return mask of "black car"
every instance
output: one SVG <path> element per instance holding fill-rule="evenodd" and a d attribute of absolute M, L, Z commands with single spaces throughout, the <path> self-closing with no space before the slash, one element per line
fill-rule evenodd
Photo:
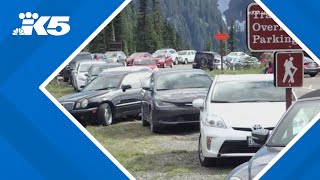
<path fill-rule="evenodd" d="M 101 72 L 107 69 L 119 67 L 123 67 L 123 64 L 119 63 L 107 63 L 105 64 L 95 64 L 90 67 L 88 73 L 84 76 L 88 77 L 86 79 L 86 85 L 99 75 Z"/>
<path fill-rule="evenodd" d="M 210 70 L 217 69 L 216 64 L 215 65 L 216 61 L 217 61 L 221 59 L 221 57 L 218 53 L 209 51 L 206 51 L 202 52 L 197 52 L 195 58 L 194 62 L 193 63 L 193 68 L 196 69 L 208 69 Z"/>
<path fill-rule="evenodd" d="M 138 116 L 141 112 L 141 101 L 142 97 L 141 92 L 141 80 L 147 77 L 149 77 L 152 71 L 138 71 L 134 72 L 122 71 L 115 71 L 108 73 L 104 73 L 93 80 L 80 92 L 60 98 L 59 101 L 82 125 L 95 124 L 110 125 L 118 118 L 125 116 Z"/>
<path fill-rule="evenodd" d="M 226 180 L 250 180 L 254 178 L 276 155 L 299 133 L 320 111 L 320 90 L 316 90 L 303 96 L 290 108 L 276 127 L 269 137 L 270 131 L 263 129 L 257 130 L 252 132 L 253 140 L 258 144 L 263 145 L 261 149 L 247 162 L 241 165 L 236 168 L 227 176 Z"/>
<path fill-rule="evenodd" d="M 311 78 L 312 77 L 315 77 L 320 71 L 320 66 L 313 60 L 307 57 L 304 57 L 304 74 L 309 74 Z"/>
<path fill-rule="evenodd" d="M 61 73 L 63 77 L 64 82 L 73 82 L 69 79 L 71 78 L 72 70 L 76 69 L 75 68 L 75 65 L 77 61 L 84 60 L 92 59 L 92 57 L 91 53 L 87 52 L 81 52 L 73 59 L 72 59 L 70 63 L 63 69 Z"/>
<path fill-rule="evenodd" d="M 193 107 L 192 104 L 193 100 L 205 97 L 212 82 L 211 78 L 209 77 L 207 73 L 201 70 L 187 70 L 182 69 L 178 70 L 160 71 L 153 73 L 148 81 L 144 83 L 142 92 L 143 96 L 142 105 L 142 125 L 145 126 L 150 125 L 151 131 L 156 133 L 161 132 L 163 125 L 170 125 L 192 123 L 199 123 L 199 109 Z"/>

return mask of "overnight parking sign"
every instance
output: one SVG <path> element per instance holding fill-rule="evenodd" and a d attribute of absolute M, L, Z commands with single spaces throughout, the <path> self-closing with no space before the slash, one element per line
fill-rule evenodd
<path fill-rule="evenodd" d="M 258 4 L 253 3 L 248 6 L 247 13 L 247 33 L 248 49 L 253 52 L 277 51 L 301 50 L 300 46 L 272 19 Z"/>

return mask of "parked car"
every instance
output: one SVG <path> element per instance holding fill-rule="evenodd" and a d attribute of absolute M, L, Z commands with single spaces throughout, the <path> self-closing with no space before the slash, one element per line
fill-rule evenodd
<path fill-rule="evenodd" d="M 153 70 L 158 70 L 157 64 L 156 63 L 154 59 L 155 58 L 150 57 L 148 58 L 135 58 L 133 61 L 132 65 L 135 66 L 142 66 L 147 67 Z"/>
<path fill-rule="evenodd" d="M 251 57 L 249 55 L 243 52 L 230 52 L 226 57 L 225 55 L 225 59 L 228 61 L 230 61 L 234 58 L 241 58 L 239 59 L 244 58 Z"/>
<path fill-rule="evenodd" d="M 106 54 L 100 53 L 93 53 L 92 55 L 92 59 L 97 60 L 106 61 L 107 59 L 105 55 Z"/>
<path fill-rule="evenodd" d="M 100 75 L 101 75 L 112 72 L 123 71 L 129 72 L 142 71 L 147 71 L 152 72 L 152 71 L 149 67 L 141 66 L 127 66 L 125 67 L 118 67 L 105 70 L 100 73 Z"/>
<path fill-rule="evenodd" d="M 217 159 L 225 157 L 248 157 L 253 156 L 256 151 L 260 148 L 252 139 L 248 139 L 252 130 L 262 127 L 271 130 L 274 128 L 286 109 L 286 103 L 285 89 L 275 87 L 273 83 L 273 75 L 259 74 L 253 75 L 222 75 L 216 76 L 210 89 L 206 99 L 198 99 L 193 102 L 193 106 L 200 109 L 200 133 L 198 147 L 198 153 L 201 165 L 207 167 L 215 164 Z"/>
<path fill-rule="evenodd" d="M 88 60 L 92 59 L 91 53 L 87 52 L 80 52 L 75 58 L 71 60 L 71 61 L 62 71 L 63 78 L 64 82 L 68 82 L 68 81 L 72 82 L 71 78 L 70 80 L 72 74 L 71 72 L 75 69 L 75 65 L 77 61 L 84 60 Z"/>
<path fill-rule="evenodd" d="M 86 79 L 87 79 L 85 75 L 87 74 L 91 66 L 95 64 L 107 64 L 103 61 L 82 61 L 76 66 L 78 67 L 74 70 L 73 70 L 72 74 L 73 84 L 72 82 L 75 91 L 78 91 L 82 89 L 86 84 Z"/>
<path fill-rule="evenodd" d="M 212 81 L 206 72 L 199 70 L 187 70 L 179 69 L 181 70 L 158 71 L 154 72 L 148 81 L 144 83 L 143 87 L 142 112 L 142 126 L 150 126 L 151 131 L 159 134 L 164 126 L 179 124 L 199 123 L 199 109 L 193 108 L 192 103 L 193 100 L 199 98 L 204 98 Z"/>
<path fill-rule="evenodd" d="M 85 74 L 86 78 L 85 85 L 86 85 L 99 75 L 101 72 L 107 69 L 119 67 L 123 67 L 123 64 L 119 63 L 100 63 L 102 64 L 98 63 L 100 64 L 95 64 L 90 67 L 87 74 Z"/>
<path fill-rule="evenodd" d="M 304 57 L 304 74 L 308 74 L 311 76 L 309 77 L 314 77 L 320 72 L 320 68 L 319 63 L 318 65 L 315 61 L 308 57 Z"/>
<path fill-rule="evenodd" d="M 173 68 L 174 64 L 173 57 L 167 54 L 166 52 L 162 51 L 160 52 L 158 52 L 154 55 L 153 56 L 158 68 L 165 68 L 169 66 L 169 67 Z"/>
<path fill-rule="evenodd" d="M 141 92 L 141 80 L 150 76 L 151 71 L 112 71 L 107 73 L 101 74 L 87 85 L 86 87 L 79 92 L 74 94 L 65 96 L 59 99 L 59 101 L 81 124 L 85 126 L 89 124 L 94 124 L 111 125 L 118 118 L 126 116 L 138 116 L 141 112 L 141 101 L 142 97 Z"/>
<path fill-rule="evenodd" d="M 174 63 L 176 64 L 182 63 L 184 64 L 193 63 L 195 58 L 196 52 L 197 51 L 191 50 L 185 50 L 181 51 L 178 51 L 178 58 L 176 59 L 179 61 Z"/>
<path fill-rule="evenodd" d="M 267 53 L 263 53 L 259 58 L 259 61 L 262 63 L 270 63 L 268 62 L 274 63 L 274 53 L 266 52 Z"/>
<path fill-rule="evenodd" d="M 150 53 L 146 52 L 138 52 L 134 53 L 127 58 L 126 63 L 127 61 L 127 66 L 132 66 L 132 63 L 135 58 L 149 57 L 153 57 L 152 56 Z"/>
<path fill-rule="evenodd" d="M 229 173 L 226 179 L 228 180 L 243 179 L 241 180 L 249 179 L 253 179 L 274 157 L 307 125 L 320 111 L 320 90 L 316 90 L 303 96 L 295 103 L 292 106 L 286 113 L 272 132 L 268 130 L 264 129 L 259 129 L 252 132 L 252 136 L 255 143 L 262 145 L 262 148 L 247 162 L 237 167 Z"/>
<path fill-rule="evenodd" d="M 105 53 L 106 58 L 108 63 L 121 63 L 125 66 L 127 65 L 126 62 L 127 57 L 126 56 L 124 52 L 120 51 L 109 51 Z"/>
<path fill-rule="evenodd" d="M 210 70 L 217 69 L 217 68 L 215 64 L 216 62 L 221 60 L 221 56 L 218 53 L 209 51 L 204 51 L 202 52 L 197 52 L 193 63 L 193 68 L 196 69 L 208 69 Z"/>
<path fill-rule="evenodd" d="M 176 50 L 172 49 L 159 49 L 161 50 L 157 50 L 153 55 L 153 57 L 158 57 L 160 55 L 167 55 L 165 56 L 170 57 L 173 62 L 174 64 L 174 62 L 178 62 L 178 52 L 177 54 Z"/>

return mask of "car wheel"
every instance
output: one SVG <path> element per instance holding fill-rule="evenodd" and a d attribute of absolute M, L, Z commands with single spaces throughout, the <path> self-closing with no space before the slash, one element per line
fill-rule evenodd
<path fill-rule="evenodd" d="M 63 77 L 63 81 L 66 82 L 70 81 L 69 80 L 69 78 L 65 77 Z"/>
<path fill-rule="evenodd" d="M 215 165 L 216 165 L 216 158 L 212 158 L 204 157 L 203 154 L 201 143 L 201 135 L 199 136 L 198 149 L 198 154 L 200 162 L 201 165 L 205 167 L 211 167 Z"/>
<path fill-rule="evenodd" d="M 185 58 L 184 64 L 188 64 L 188 60 L 186 59 Z"/>
<path fill-rule="evenodd" d="M 164 68 L 166 68 L 167 67 L 166 62 L 164 62 L 163 67 Z"/>
<path fill-rule="evenodd" d="M 107 103 L 103 103 L 105 104 L 100 105 L 98 109 L 98 121 L 104 126 L 108 126 L 112 124 L 113 122 L 113 117 L 112 110 L 109 104 Z"/>
<path fill-rule="evenodd" d="M 150 120 L 149 118 L 150 122 L 150 128 L 151 132 L 156 133 L 160 133 L 161 131 L 161 129 L 159 125 L 155 123 L 154 122 L 152 116 L 152 110 L 150 110 L 150 115 L 149 113 Z"/>
<path fill-rule="evenodd" d="M 310 75 L 309 73 L 310 77 L 314 77 L 319 73 L 310 73 Z"/>
<path fill-rule="evenodd" d="M 172 62 L 170 66 L 170 68 L 173 68 L 174 64 L 174 62 Z"/>
<path fill-rule="evenodd" d="M 179 64 L 178 58 L 175 58 L 174 64 L 177 65 Z"/>
<path fill-rule="evenodd" d="M 144 114 L 143 108 L 141 108 L 141 114 L 142 126 L 145 127 L 150 125 L 150 124 L 145 118 L 143 114 Z"/>

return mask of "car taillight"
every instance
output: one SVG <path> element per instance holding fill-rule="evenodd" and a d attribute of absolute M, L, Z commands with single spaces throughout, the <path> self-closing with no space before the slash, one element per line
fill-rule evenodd
<path fill-rule="evenodd" d="M 309 65 L 309 63 L 304 63 L 304 67 L 308 67 Z"/>

